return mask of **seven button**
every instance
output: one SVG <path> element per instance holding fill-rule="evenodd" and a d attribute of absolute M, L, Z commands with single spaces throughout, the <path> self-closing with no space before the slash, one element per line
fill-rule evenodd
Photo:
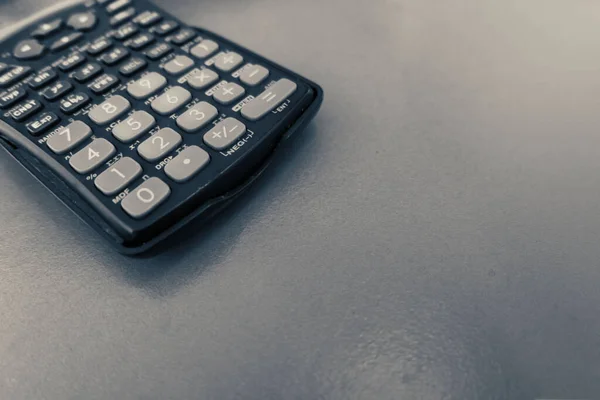
<path fill-rule="evenodd" d="M 92 135 L 91 128 L 86 124 L 80 121 L 75 121 L 57 133 L 48 138 L 47 143 L 48 147 L 56 154 L 62 154 L 74 148 Z"/>

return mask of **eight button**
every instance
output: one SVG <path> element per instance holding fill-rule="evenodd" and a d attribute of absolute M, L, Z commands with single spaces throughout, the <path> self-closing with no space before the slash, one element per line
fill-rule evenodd
<path fill-rule="evenodd" d="M 99 125 L 105 125 L 115 120 L 129 110 L 131 106 L 131 103 L 123 97 L 119 95 L 115 95 L 96 106 L 90 111 L 88 115 L 92 121 Z"/>
<path fill-rule="evenodd" d="M 80 174 L 85 174 L 91 172 L 103 163 L 116 153 L 116 147 L 107 140 L 103 138 L 99 138 L 94 140 L 94 141 L 75 154 L 69 159 L 69 163 L 74 170 Z"/>

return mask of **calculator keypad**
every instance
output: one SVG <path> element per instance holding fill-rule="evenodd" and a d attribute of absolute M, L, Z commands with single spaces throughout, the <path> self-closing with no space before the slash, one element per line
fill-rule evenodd
<path fill-rule="evenodd" d="M 87 174 L 101 165 L 117 152 L 113 144 L 103 138 L 95 139 L 95 140 L 87 146 L 72 156 L 69 161 L 70 164 L 73 169 L 80 174 Z"/>
<path fill-rule="evenodd" d="M 111 166 L 97 177 L 94 182 L 95 185 L 104 195 L 109 196 L 113 195 L 119 192 L 130 183 L 141 175 L 143 170 L 140 164 L 132 158 L 124 157 Z"/>
<path fill-rule="evenodd" d="M 164 128 L 140 144 L 138 148 L 138 152 L 146 161 L 153 162 L 165 157 L 166 155 L 179 146 L 182 141 L 182 136 L 170 128 Z"/>

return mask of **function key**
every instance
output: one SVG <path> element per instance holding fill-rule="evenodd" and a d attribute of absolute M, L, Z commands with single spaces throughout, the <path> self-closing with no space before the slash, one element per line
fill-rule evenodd
<path fill-rule="evenodd" d="M 181 55 L 174 58 L 163 66 L 166 72 L 172 75 L 177 75 L 185 72 L 192 68 L 195 62 L 190 58 L 186 56 Z"/>
<path fill-rule="evenodd" d="M 31 68 L 26 66 L 16 66 L 11 69 L 7 72 L 0 76 L 0 87 L 6 87 L 11 85 L 15 83 L 31 72 Z"/>
<path fill-rule="evenodd" d="M 159 22 L 162 18 L 162 16 L 158 13 L 154 11 L 145 11 L 137 16 L 133 21 L 142 27 L 146 28 L 155 24 Z"/>
<path fill-rule="evenodd" d="M 213 97 L 217 102 L 221 104 L 226 105 L 230 104 L 241 97 L 245 94 L 245 89 L 241 86 L 236 83 L 231 82 L 227 82 L 219 86 L 219 88 L 214 92 Z"/>
<path fill-rule="evenodd" d="M 113 41 L 107 38 L 102 38 L 90 44 L 87 50 L 88 54 L 95 56 L 103 52 L 109 48 L 113 45 Z"/>
<path fill-rule="evenodd" d="M 118 40 L 122 41 L 127 39 L 137 33 L 139 30 L 137 26 L 131 23 L 127 23 L 129 24 L 124 25 L 116 30 L 114 34 L 114 37 Z"/>
<path fill-rule="evenodd" d="M 88 63 L 76 71 L 73 75 L 74 79 L 81 83 L 85 82 L 101 73 L 102 72 L 102 68 L 99 64 L 95 63 Z"/>
<path fill-rule="evenodd" d="M 229 147 L 239 139 L 246 131 L 246 127 L 242 122 L 230 117 L 217 124 L 214 128 L 204 135 L 204 142 L 213 149 L 218 151 L 223 150 Z"/>
<path fill-rule="evenodd" d="M 165 77 L 155 72 L 150 72 L 138 80 L 129 84 L 127 88 L 128 93 L 137 100 L 141 100 L 146 98 L 157 92 L 159 90 L 166 86 L 167 82 Z"/>
<path fill-rule="evenodd" d="M 62 25 L 62 19 L 55 19 L 48 22 L 43 23 L 37 27 L 37 29 L 32 32 L 32 36 L 38 38 L 45 38 L 55 33 L 61 29 Z"/>
<path fill-rule="evenodd" d="M 174 35 L 169 37 L 167 40 L 176 45 L 182 45 L 188 42 L 194 38 L 196 37 L 196 33 L 191 29 L 183 29 L 178 32 L 178 33 Z"/>
<path fill-rule="evenodd" d="M 29 81 L 29 85 L 32 89 L 36 90 L 44 86 L 52 81 L 58 77 L 57 73 L 51 69 L 46 71 L 41 72 L 36 75 Z"/>
<path fill-rule="evenodd" d="M 46 89 L 42 94 L 46 100 L 50 101 L 54 101 L 60 97 L 73 89 L 72 84 L 66 81 L 58 81 Z"/>
<path fill-rule="evenodd" d="M 94 141 L 72 156 L 69 160 L 69 164 L 74 170 L 80 174 L 85 174 L 90 172 L 98 167 L 105 162 L 116 153 L 116 147 L 107 140 L 103 138 L 99 138 L 94 140 Z"/>
<path fill-rule="evenodd" d="M 26 125 L 27 129 L 32 135 L 37 136 L 39 135 L 60 121 L 60 118 L 55 114 L 51 112 L 47 112 L 39 115 L 33 120 Z"/>
<path fill-rule="evenodd" d="M 206 39 L 201 41 L 198 45 L 194 46 L 191 50 L 192 55 L 198 58 L 205 58 L 209 56 L 219 49 L 219 45 L 215 42 L 211 40 Z"/>
<path fill-rule="evenodd" d="M 156 177 L 152 177 L 144 182 L 125 198 L 121 203 L 121 205 L 124 211 L 133 218 L 137 219 L 141 219 L 145 217 L 167 200 L 171 192 L 169 186 L 160 179 Z"/>
<path fill-rule="evenodd" d="M 128 21 L 136 14 L 136 10 L 132 7 L 120 12 L 114 16 L 109 20 L 110 25 L 114 27 L 122 24 Z"/>
<path fill-rule="evenodd" d="M 160 36 L 165 36 L 169 34 L 179 28 L 179 24 L 176 21 L 170 20 L 163 22 L 151 29 L 151 33 L 152 32 Z"/>
<path fill-rule="evenodd" d="M 186 182 L 198 173 L 210 163 L 210 155 L 204 150 L 197 146 L 190 146 L 179 153 L 179 155 L 172 159 L 164 169 L 167 176 L 178 183 Z"/>
<path fill-rule="evenodd" d="M 119 95 L 115 95 L 106 100 L 101 104 L 96 106 L 90 111 L 88 115 L 93 122 L 99 125 L 105 125 L 112 122 L 128 111 L 131 107 L 131 103 L 126 99 Z"/>
<path fill-rule="evenodd" d="M 63 112 L 67 114 L 71 114 L 75 112 L 81 108 L 88 103 L 90 99 L 88 95 L 82 92 L 78 92 L 66 96 L 65 98 L 60 101 L 60 107 Z"/>
<path fill-rule="evenodd" d="M 88 87 L 96 94 L 101 94 L 106 92 L 115 86 L 119 84 L 120 80 L 115 75 L 104 74 L 91 83 Z"/>
<path fill-rule="evenodd" d="M 125 58 L 129 56 L 129 51 L 122 47 L 118 47 L 105 54 L 100 58 L 106 65 L 111 66 L 117 64 Z"/>
<path fill-rule="evenodd" d="M 195 133 L 218 116 L 218 110 L 212 105 L 203 101 L 190 108 L 184 113 L 177 118 L 176 122 L 178 127 L 189 133 Z"/>
<path fill-rule="evenodd" d="M 42 104 L 38 101 L 34 99 L 30 99 L 25 102 L 18 105 L 9 111 L 11 118 L 17 122 L 23 121 L 36 112 L 42 108 Z"/>
<path fill-rule="evenodd" d="M 243 57 L 237 53 L 233 52 L 221 52 L 215 57 L 214 62 L 214 66 L 218 69 L 224 72 L 230 71 L 240 65 L 243 61 Z"/>
<path fill-rule="evenodd" d="M 123 9 L 123 8 L 127 7 L 131 4 L 131 0 L 117 0 L 107 5 L 106 10 L 108 13 L 112 14 Z"/>
<path fill-rule="evenodd" d="M 7 91 L 0 93 L 0 108 L 4 109 L 9 107 L 27 96 L 26 90 L 22 87 L 18 87 L 10 91 Z"/>
<path fill-rule="evenodd" d="M 138 152 L 142 158 L 149 162 L 153 162 L 163 158 L 169 153 L 177 148 L 182 141 L 182 136 L 170 128 L 163 128 L 143 142 L 138 147 Z"/>
<path fill-rule="evenodd" d="M 204 69 L 194 69 L 187 79 L 188 84 L 194 89 L 201 90 L 207 87 L 218 80 L 219 75 L 215 72 L 210 69 L 206 68 Z"/>
<path fill-rule="evenodd" d="M 84 35 L 80 32 L 75 32 L 68 35 L 62 37 L 53 43 L 49 48 L 53 51 L 59 51 L 70 46 L 81 39 Z"/>
<path fill-rule="evenodd" d="M 134 50 L 139 50 L 154 42 L 155 38 L 152 34 L 148 33 L 143 33 L 125 43 L 128 47 Z"/>
<path fill-rule="evenodd" d="M 74 121 L 56 134 L 49 137 L 46 143 L 53 152 L 57 154 L 62 154 L 73 149 L 92 135 L 92 130 L 88 125 L 80 121 Z"/>
<path fill-rule="evenodd" d="M 168 115 L 174 112 L 190 101 L 192 97 L 189 91 L 179 86 L 176 86 L 171 88 L 164 93 L 156 99 L 152 101 L 151 106 L 154 111 L 162 115 Z"/>
<path fill-rule="evenodd" d="M 159 43 L 159 44 L 146 51 L 145 54 L 149 59 L 153 61 L 158 60 L 164 56 L 172 51 L 172 46 L 166 43 Z"/>
<path fill-rule="evenodd" d="M 28 60 L 37 58 L 42 55 L 46 48 L 35 39 L 28 39 L 19 42 L 15 47 L 13 51 L 13 55 L 16 59 L 23 60 Z"/>
<path fill-rule="evenodd" d="M 110 196 L 119 192 L 134 180 L 142 174 L 142 168 L 138 162 L 128 157 L 123 157 L 96 178 L 94 182 L 96 187 L 105 195 Z"/>
<path fill-rule="evenodd" d="M 58 68 L 63 72 L 67 72 L 71 70 L 77 66 L 85 62 L 85 58 L 82 54 L 78 53 L 74 53 L 66 57 L 58 64 Z"/>
<path fill-rule="evenodd" d="M 251 121 L 257 121 L 275 108 L 296 91 L 298 85 L 288 79 L 283 78 L 270 87 L 260 95 L 249 102 L 242 108 L 241 113 L 243 117 Z"/>
<path fill-rule="evenodd" d="M 147 62 L 140 58 L 133 58 L 119 68 L 119 72 L 123 75 L 128 77 L 134 74 L 143 69 L 147 66 Z"/>
<path fill-rule="evenodd" d="M 156 121 L 154 117 L 145 111 L 136 111 L 126 119 L 115 126 L 112 131 L 113 135 L 120 141 L 126 143 L 131 142 L 146 133 L 156 125 Z"/>
<path fill-rule="evenodd" d="M 240 81 L 249 86 L 256 86 L 269 76 L 270 73 L 268 69 L 260 65 L 247 64 L 239 75 Z"/>
<path fill-rule="evenodd" d="M 82 31 L 86 31 L 91 30 L 95 26 L 97 22 L 97 18 L 95 14 L 91 12 L 83 12 L 79 13 L 76 13 L 70 16 L 67 21 L 67 25 L 75 30 Z"/>

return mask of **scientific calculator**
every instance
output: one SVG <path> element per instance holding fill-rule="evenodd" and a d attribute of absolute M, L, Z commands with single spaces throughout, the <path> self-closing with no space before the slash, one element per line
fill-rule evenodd
<path fill-rule="evenodd" d="M 97 0 L 68 2 L 45 10 L 0 33 L 0 144 L 75 213 L 125 254 L 136 254 L 144 252 L 192 220 L 200 224 L 221 209 L 251 184 L 264 170 L 281 143 L 313 118 L 322 103 L 322 91 L 318 85 L 218 35 L 186 24 L 146 0 Z"/>

